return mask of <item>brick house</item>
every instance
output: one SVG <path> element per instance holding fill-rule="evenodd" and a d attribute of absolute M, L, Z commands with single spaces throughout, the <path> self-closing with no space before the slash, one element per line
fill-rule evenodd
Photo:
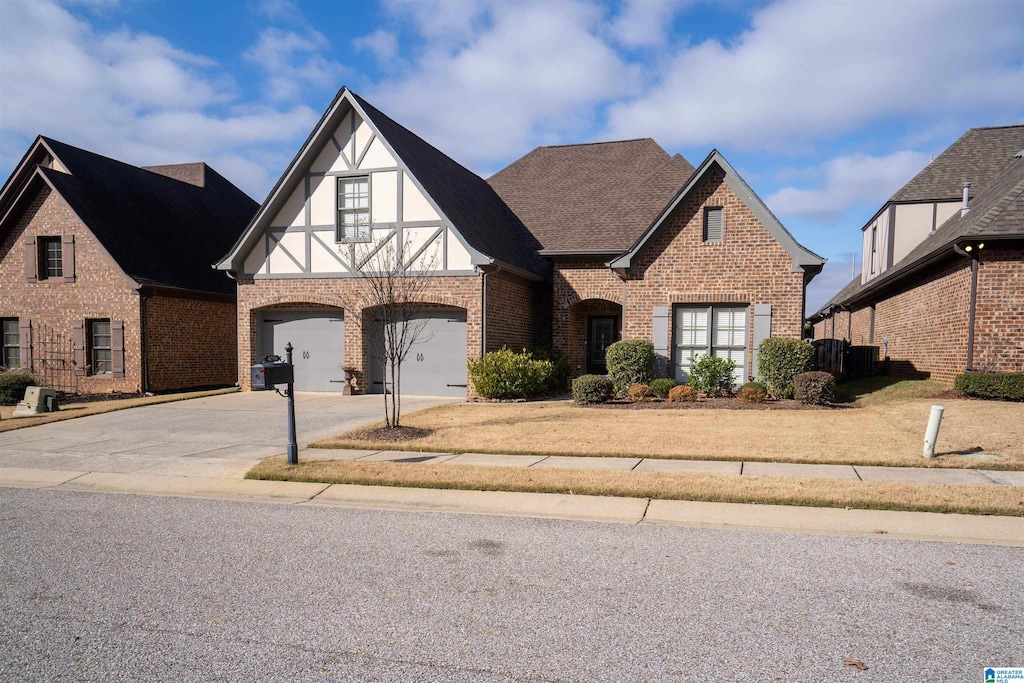
<path fill-rule="evenodd" d="M 485 181 L 398 124 L 349 89 L 343 87 L 239 240 L 217 267 L 230 272 L 238 283 L 239 366 L 243 368 L 291 341 L 296 348 L 296 381 L 299 389 L 341 390 L 347 369 L 362 390 L 382 391 L 381 370 L 367 361 L 364 331 L 372 315 L 356 297 L 354 284 L 367 253 L 387 247 L 413 272 L 429 258 L 433 265 L 421 312 L 429 332 L 403 367 L 403 392 L 463 396 L 473 391 L 467 385 L 466 360 L 503 347 L 550 346 L 569 355 L 574 375 L 604 371 L 604 349 L 619 337 L 652 339 L 658 352 L 660 374 L 686 379 L 691 355 L 713 352 L 736 360 L 742 379 L 754 374 L 756 346 L 764 336 L 801 336 L 805 287 L 825 261 L 798 244 L 717 150 L 695 169 L 679 155 L 670 156 L 651 139 L 539 148 Z"/>
<path fill-rule="evenodd" d="M 235 383 L 237 375 L 235 283 L 209 266 L 228 248 L 258 208 L 254 201 L 204 163 L 139 168 L 45 137 L 36 138 L 0 192 L 0 317 L 4 336 L 0 368 L 30 370 L 47 386 L 84 393 L 159 391 Z"/>
<path fill-rule="evenodd" d="M 863 227 L 863 263 L 862 272 L 810 318 L 816 338 L 844 339 L 854 344 L 878 346 L 890 372 L 897 374 L 924 375 L 948 383 L 965 370 L 1020 372 L 1024 366 L 1024 197 L 1024 125 L 971 129 L 904 186 Z"/>

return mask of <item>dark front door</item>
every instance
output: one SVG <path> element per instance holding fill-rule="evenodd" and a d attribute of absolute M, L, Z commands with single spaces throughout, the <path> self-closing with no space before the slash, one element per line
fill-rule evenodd
<path fill-rule="evenodd" d="M 587 349 L 587 372 L 593 374 L 607 374 L 607 369 L 605 357 L 607 348 L 619 338 L 618 320 L 617 316 L 595 316 L 588 319 Z"/>

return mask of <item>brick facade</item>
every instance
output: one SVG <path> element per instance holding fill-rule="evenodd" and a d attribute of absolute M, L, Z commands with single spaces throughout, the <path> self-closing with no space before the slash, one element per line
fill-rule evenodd
<path fill-rule="evenodd" d="M 487 315 L 486 336 L 487 351 L 492 351 L 507 347 L 516 350 L 543 345 L 542 332 L 538 324 L 541 314 L 547 312 L 550 308 L 540 306 L 539 302 L 546 292 L 542 286 L 525 281 L 519 278 L 500 274 L 487 275 L 486 286 Z"/>
<path fill-rule="evenodd" d="M 975 370 L 1005 372 L 1024 372 L 1024 247 L 1020 244 L 1004 247 L 997 242 L 990 242 L 986 248 L 979 266 L 973 366 Z"/>
<path fill-rule="evenodd" d="M 31 320 L 33 369 L 42 381 L 44 358 L 53 354 L 42 340 L 59 338 L 66 361 L 71 359 L 74 325 L 90 320 L 105 319 L 124 322 L 124 378 L 116 378 L 111 374 L 77 376 L 73 381 L 80 393 L 137 392 L 143 390 L 141 298 L 132 282 L 61 197 L 45 187 L 26 207 L 0 245 L 0 291 L 5 292 L 0 302 L 0 317 Z M 228 366 L 221 360 L 225 354 L 234 355 L 234 304 L 211 304 L 177 299 L 171 305 L 153 298 L 155 311 L 151 310 L 149 325 L 158 329 L 158 337 L 150 342 L 158 357 L 156 366 L 150 364 L 150 375 L 159 378 L 159 383 L 149 387 L 155 390 L 235 383 L 235 361 Z M 52 278 L 28 283 L 25 270 L 26 238 L 74 236 L 74 282 L 65 282 L 63 278 Z M 166 357 L 170 349 L 181 356 L 183 347 L 205 339 L 213 340 L 220 346 L 211 364 L 195 364 L 195 354 L 184 360 L 192 366 L 189 383 L 175 382 L 164 378 L 171 367 Z M 178 321 L 189 333 L 171 338 L 159 332 L 173 325 L 170 317 L 176 310 L 186 317 Z M 211 370 L 210 374 L 202 374 L 203 367 Z"/>
<path fill-rule="evenodd" d="M 352 322 L 363 319 L 364 305 L 359 300 L 359 288 L 352 278 L 290 278 L 286 279 L 240 279 L 238 283 L 238 373 L 240 387 L 249 389 L 250 366 L 257 360 L 257 326 L 261 309 L 274 308 L 306 309 L 324 307 L 341 309 L 345 320 L 344 331 L 345 366 L 354 368 L 359 394 L 365 391 L 367 376 L 367 363 L 363 340 L 362 324 Z M 427 287 L 421 303 L 457 307 L 467 311 L 467 359 L 480 357 L 482 342 L 482 279 L 478 276 L 433 276 Z M 469 385 L 469 396 L 474 395 Z"/>
<path fill-rule="evenodd" d="M 236 382 L 238 375 L 237 352 L 238 346 L 236 324 L 237 318 L 235 302 L 163 296 L 153 296 L 145 299 L 146 344 L 148 383 L 152 392 L 210 385 L 229 385 Z"/>
<path fill-rule="evenodd" d="M 803 272 L 793 272 L 792 258 L 729 187 L 721 171 L 715 170 L 700 184 L 641 252 L 637 263 L 626 276 L 626 286 L 600 262 L 584 263 L 556 259 L 553 286 L 553 339 L 555 347 L 578 360 L 573 363 L 573 374 L 580 374 L 579 319 L 587 313 L 582 307 L 575 317 L 571 312 L 583 301 L 597 299 L 607 302 L 602 309 L 612 311 L 624 301 L 623 338 L 652 339 L 653 308 L 678 304 L 740 304 L 748 306 L 747 358 L 753 358 L 753 305 L 772 304 L 772 336 L 800 337 L 802 332 Z M 722 207 L 725 223 L 724 239 L 717 243 L 703 243 L 704 207 Z M 656 345 L 671 349 L 669 338 Z"/>

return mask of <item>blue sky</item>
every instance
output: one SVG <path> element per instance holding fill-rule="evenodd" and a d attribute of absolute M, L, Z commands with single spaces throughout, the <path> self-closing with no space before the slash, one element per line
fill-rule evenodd
<path fill-rule="evenodd" d="M 969 127 L 1020 123 L 1024 114 L 1024 4 L 1019 0 L 830 2 L 811 0 L 764 2 L 672 0 L 379 0 L 205 0 L 0 0 L 0 172 L 6 177 L 37 133 L 141 165 L 205 160 L 261 202 L 340 86 L 344 83 L 469 168 L 487 176 L 539 145 L 649 136 L 696 164 L 718 147 L 802 243 L 831 261 L 809 289 L 808 308 L 813 311 L 851 278 L 851 255 L 859 250 L 860 228 L 891 194 Z"/>

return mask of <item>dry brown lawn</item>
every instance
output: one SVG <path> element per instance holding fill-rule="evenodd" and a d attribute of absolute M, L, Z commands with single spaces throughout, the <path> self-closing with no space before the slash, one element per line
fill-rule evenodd
<path fill-rule="evenodd" d="M 761 477 L 713 474 L 680 474 L 546 468 L 538 469 L 375 462 L 307 460 L 290 467 L 281 457 L 261 461 L 246 478 L 367 485 L 580 494 L 701 501 L 753 503 L 1017 516 L 1024 515 L 1024 487 L 886 483 L 802 478 Z"/>
<path fill-rule="evenodd" d="M 0 432 L 92 415 L 105 413 L 137 407 L 178 401 L 214 395 L 237 392 L 236 388 L 177 393 L 134 398 L 103 400 L 88 402 L 62 404 L 58 412 L 26 417 L 13 418 L 15 406 L 0 406 Z"/>
<path fill-rule="evenodd" d="M 1024 404 L 960 399 L 912 399 L 822 410 L 638 410 L 577 407 L 571 402 L 500 404 L 450 404 L 404 416 L 403 425 L 434 430 L 428 438 L 385 444 L 360 439 L 358 430 L 311 444 L 323 448 L 382 448 L 404 450 L 588 456 L 631 456 L 685 459 L 702 459 L 1001 469 L 1024 470 Z M 940 403 L 946 407 L 935 460 L 921 458 L 925 428 L 932 403 Z M 978 451 L 999 455 L 999 460 L 964 458 L 956 453 Z"/>

